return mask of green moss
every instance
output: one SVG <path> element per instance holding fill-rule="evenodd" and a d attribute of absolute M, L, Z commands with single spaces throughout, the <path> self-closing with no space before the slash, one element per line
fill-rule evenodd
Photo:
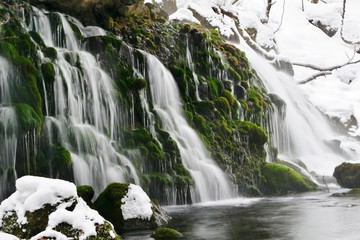
<path fill-rule="evenodd" d="M 138 91 L 139 90 L 146 88 L 147 84 L 146 80 L 141 78 L 134 78 L 136 79 L 131 79 L 129 85 L 128 83 L 128 88 L 132 90 Z"/>
<path fill-rule="evenodd" d="M 225 115 L 225 116 L 230 114 L 230 109 L 231 111 L 230 105 L 228 101 L 225 97 L 220 97 L 215 101 L 215 105 L 218 110 L 223 114 Z"/>
<path fill-rule="evenodd" d="M 207 122 L 203 116 L 199 114 L 195 114 L 193 120 L 193 121 L 195 128 L 203 134 L 205 135 L 209 135 L 211 132 L 210 130 Z"/>
<path fill-rule="evenodd" d="M 213 101 L 205 100 L 204 101 L 196 102 L 194 104 L 195 109 L 197 113 L 201 114 L 211 119 L 211 117 L 213 114 L 215 110 L 215 106 Z"/>
<path fill-rule="evenodd" d="M 162 228 L 157 230 L 150 236 L 156 240 L 170 240 L 177 239 L 183 236 L 181 233 L 173 229 L 169 228 Z"/>
<path fill-rule="evenodd" d="M 62 222 L 60 223 L 54 227 L 54 230 L 59 232 L 63 234 L 69 238 L 72 239 L 79 239 L 80 235 L 81 237 L 82 231 L 79 229 L 74 228 L 68 223 Z"/>
<path fill-rule="evenodd" d="M 46 57 L 52 60 L 55 60 L 57 57 L 57 52 L 55 48 L 51 47 L 48 47 L 44 49 L 43 52 Z"/>
<path fill-rule="evenodd" d="M 317 188 L 316 184 L 311 181 L 294 170 L 288 167 L 281 165 L 273 163 L 266 163 L 262 169 L 262 173 L 265 179 L 263 185 L 264 193 L 270 195 L 278 195 L 291 193 L 298 192 L 302 192 L 315 190 Z"/>
<path fill-rule="evenodd" d="M 51 163 L 52 173 L 59 178 L 68 180 L 72 180 L 73 179 L 72 160 L 71 154 L 68 149 L 65 148 L 61 146 L 52 146 L 49 152 L 49 158 Z"/>
<path fill-rule="evenodd" d="M 230 91 L 226 90 L 225 89 L 222 93 L 222 96 L 225 97 L 230 105 L 230 106 L 234 106 L 232 105 L 236 104 L 237 99 L 236 101 L 236 99 Z"/>
<path fill-rule="evenodd" d="M 132 130 L 132 137 L 135 143 L 141 143 L 145 144 L 152 141 L 153 139 L 152 135 L 147 129 L 143 128 L 138 128 L 140 129 L 136 129 Z"/>
<path fill-rule="evenodd" d="M 106 188 L 99 196 L 94 203 L 96 209 L 99 213 L 102 216 L 113 224 L 117 232 L 122 232 L 121 226 L 124 224 L 124 221 L 121 209 L 121 201 L 123 197 L 127 194 L 128 190 L 129 184 L 111 183 Z"/>
<path fill-rule="evenodd" d="M 171 176 L 165 173 L 158 172 L 154 172 L 148 175 L 149 176 L 151 180 L 156 180 L 154 181 L 158 184 L 166 185 L 166 186 L 171 184 L 172 180 Z M 154 179 L 151 179 L 152 178 Z"/>
<path fill-rule="evenodd" d="M 86 203 L 91 202 L 94 196 L 94 189 L 89 185 L 80 185 L 82 186 L 77 186 L 77 193 L 79 197 L 83 198 L 83 199 Z"/>
<path fill-rule="evenodd" d="M 161 149 L 157 144 L 153 142 L 149 142 L 145 147 L 147 148 L 148 152 L 148 160 L 153 161 L 158 160 L 163 158 L 164 154 L 164 153 Z"/>
<path fill-rule="evenodd" d="M 41 48 L 45 48 L 46 46 L 42 38 L 39 34 L 39 33 L 34 31 L 30 31 L 29 33 L 31 37 Z"/>
<path fill-rule="evenodd" d="M 215 78 L 210 78 L 208 79 L 207 80 L 208 85 L 209 97 L 210 99 L 214 99 L 218 98 L 220 93 L 223 89 L 224 88 L 222 83 L 219 79 Z"/>
<path fill-rule="evenodd" d="M 15 108 L 19 124 L 20 124 L 23 133 L 25 133 L 35 129 L 40 129 L 42 125 L 42 120 L 34 110 L 32 107 L 26 104 L 14 104 Z"/>
<path fill-rule="evenodd" d="M 236 127 L 239 131 L 240 133 L 248 136 L 250 144 L 258 148 L 262 148 L 263 145 L 267 142 L 268 138 L 268 136 L 266 132 L 260 127 L 253 123 L 246 121 L 235 121 Z"/>
<path fill-rule="evenodd" d="M 46 82 L 51 84 L 54 83 L 55 79 L 55 69 L 53 64 L 49 62 L 41 64 L 41 70 L 43 77 L 45 81 Z"/>

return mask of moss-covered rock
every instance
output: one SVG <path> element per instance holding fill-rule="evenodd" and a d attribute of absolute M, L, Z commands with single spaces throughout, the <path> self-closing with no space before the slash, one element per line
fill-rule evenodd
<path fill-rule="evenodd" d="M 145 192 L 142 191 L 140 187 L 130 184 L 112 183 L 99 195 L 94 204 L 99 213 L 112 223 L 118 232 L 123 232 L 128 230 L 149 229 L 155 228 L 167 222 L 170 219 L 166 213 L 153 203 L 151 203 Z M 130 208 L 126 205 L 129 201 L 133 204 Z M 143 214 L 144 210 L 148 215 L 146 216 Z M 134 209 L 134 204 L 137 206 Z M 141 209 L 141 214 L 138 210 Z"/>
<path fill-rule="evenodd" d="M 348 188 L 360 188 L 360 164 L 355 164 L 347 163 L 345 162 L 335 168 L 333 175 L 336 179 L 338 183 L 341 187 Z"/>
<path fill-rule="evenodd" d="M 94 207 L 92 203 L 92 199 L 93 199 L 95 193 L 93 188 L 91 186 L 87 185 L 80 185 L 82 186 L 77 186 L 77 192 L 78 196 L 82 198 L 88 205 L 88 206 L 92 208 Z"/>
<path fill-rule="evenodd" d="M 181 238 L 183 235 L 179 232 L 173 229 L 169 228 L 161 228 L 152 233 L 151 237 L 155 239 L 156 240 L 171 240 Z"/>
<path fill-rule="evenodd" d="M 262 173 L 264 177 L 263 188 L 263 192 L 267 195 L 282 195 L 292 193 L 297 193 L 301 192 L 312 191 L 316 189 L 317 185 L 307 178 L 294 170 L 288 167 L 279 164 L 271 163 L 266 163 L 262 169 Z"/>
<path fill-rule="evenodd" d="M 121 240 L 114 230 L 111 224 L 105 220 L 95 211 L 89 208 L 83 200 L 76 195 L 76 188 L 74 184 L 60 180 L 41 178 L 39 177 L 27 176 L 17 180 L 17 191 L 9 198 L 1 203 L 0 208 L 1 213 L 0 218 L 2 222 L 0 230 L 13 235 L 21 239 L 52 239 L 48 232 L 53 231 L 67 238 L 84 239 L 88 240 L 97 239 L 107 239 Z M 26 202 L 32 201 L 34 204 L 30 206 Z M 77 223 L 72 220 L 77 218 Z"/>

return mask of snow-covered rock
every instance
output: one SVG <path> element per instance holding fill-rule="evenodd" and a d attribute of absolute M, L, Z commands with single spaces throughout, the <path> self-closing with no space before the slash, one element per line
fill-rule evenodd
<path fill-rule="evenodd" d="M 16 192 L 2 202 L 0 206 L 0 231 L 13 235 L 21 239 L 31 239 L 33 240 L 50 238 L 59 240 L 72 238 L 81 239 L 88 239 L 95 236 L 105 239 L 121 239 L 114 230 L 111 224 L 101 217 L 98 212 L 89 208 L 83 199 L 77 196 L 76 187 L 74 184 L 62 180 L 31 176 L 24 176 L 16 181 Z M 0 239 L 18 239 L 9 235 L 5 235 L 1 232 Z"/>
<path fill-rule="evenodd" d="M 158 205 L 154 204 L 140 186 L 130 184 L 112 183 L 102 192 L 94 203 L 95 207 L 100 213 L 100 214 L 113 223 L 116 230 L 120 232 L 127 230 L 144 229 L 150 229 L 167 223 L 170 218 Z"/>

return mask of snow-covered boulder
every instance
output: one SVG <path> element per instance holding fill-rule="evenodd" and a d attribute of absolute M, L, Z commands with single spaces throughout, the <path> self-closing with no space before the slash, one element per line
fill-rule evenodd
<path fill-rule="evenodd" d="M 151 229 L 167 223 L 170 218 L 163 209 L 161 209 L 158 205 L 154 204 L 140 186 L 132 184 L 112 183 L 99 195 L 94 204 L 99 213 L 111 222 L 115 226 L 116 231 L 121 232 L 129 230 L 147 229 Z"/>
<path fill-rule="evenodd" d="M 78 197 L 76 190 L 76 186 L 72 183 L 61 180 L 30 176 L 24 176 L 16 181 L 16 192 L 0 204 L 0 231 L 13 235 L 20 239 L 29 239 L 33 240 L 44 239 L 54 239 L 58 240 L 75 239 L 104 239 L 121 239 L 114 230 L 112 225 L 99 215 L 98 212 L 88 207 L 83 199 Z M 8 239 L 12 239 L 9 234 Z"/>

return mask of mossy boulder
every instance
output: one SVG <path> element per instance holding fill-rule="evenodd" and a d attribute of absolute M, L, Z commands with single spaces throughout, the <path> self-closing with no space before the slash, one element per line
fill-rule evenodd
<path fill-rule="evenodd" d="M 169 228 L 161 228 L 157 230 L 150 236 L 156 240 L 172 240 L 180 238 L 183 236 L 181 233 L 173 229 Z"/>
<path fill-rule="evenodd" d="M 94 203 L 96 210 L 113 224 L 117 232 L 122 232 L 130 230 L 149 229 L 155 228 L 167 222 L 170 218 L 160 207 L 151 202 L 146 193 L 137 185 L 124 183 L 111 183 L 98 197 Z"/>
<path fill-rule="evenodd" d="M 92 201 L 92 200 L 94 196 L 94 190 L 91 186 L 87 185 L 79 185 L 81 186 L 77 186 L 77 192 L 78 196 L 82 198 L 88 205 L 88 206 L 92 208 L 94 207 Z"/>
<path fill-rule="evenodd" d="M 90 209 L 82 199 L 77 196 L 76 192 L 76 188 L 74 184 L 61 180 L 30 176 L 25 176 L 16 181 L 17 191 L 7 199 L 2 202 L 0 206 L 0 216 L 1 222 L 0 227 L 0 231 L 13 235 L 21 239 L 54 239 L 53 235 L 60 236 L 64 239 L 82 239 L 86 240 L 99 239 L 108 239 L 121 240 L 114 230 L 112 225 L 103 218 L 94 210 Z"/>
<path fill-rule="evenodd" d="M 264 194 L 269 195 L 283 195 L 291 193 L 297 193 L 316 190 L 317 185 L 309 179 L 292 169 L 286 166 L 278 164 L 272 163 L 265 163 L 262 169 L 262 173 L 264 178 L 262 189 Z"/>
<path fill-rule="evenodd" d="M 337 181 L 340 186 L 346 188 L 360 188 L 360 164 L 342 163 L 342 164 L 336 167 L 333 174 Z"/>

